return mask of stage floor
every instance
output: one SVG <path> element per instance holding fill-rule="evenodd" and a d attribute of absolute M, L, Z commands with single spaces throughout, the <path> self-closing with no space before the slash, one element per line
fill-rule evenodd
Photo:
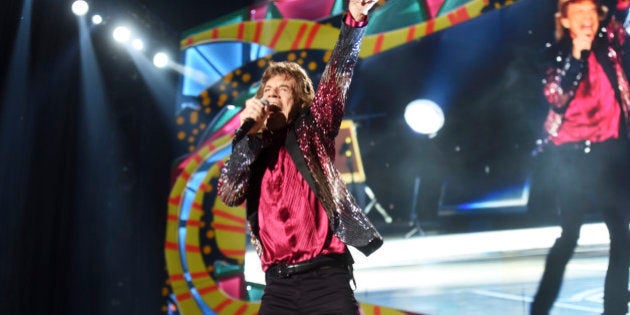
<path fill-rule="evenodd" d="M 528 314 L 529 304 L 542 274 L 545 255 L 560 231 L 557 227 L 492 232 L 404 237 L 385 237 L 384 246 L 368 258 L 356 251 L 352 250 L 355 261 L 356 296 L 359 301 L 430 315 L 511 315 Z M 579 246 L 573 259 L 568 266 L 562 291 L 550 315 L 575 315 L 602 314 L 603 281 L 607 265 L 608 241 L 607 231 L 603 224 L 588 224 L 583 227 Z M 247 252 L 245 274 L 248 281 L 264 283 L 264 277 L 255 253 Z"/>

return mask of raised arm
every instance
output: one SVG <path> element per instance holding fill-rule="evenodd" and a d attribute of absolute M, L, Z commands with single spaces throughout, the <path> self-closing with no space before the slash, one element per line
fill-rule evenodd
<path fill-rule="evenodd" d="M 347 94 L 354 68 L 358 60 L 359 51 L 367 22 L 367 13 L 377 1 L 351 0 L 349 4 L 348 14 L 344 15 L 344 19 L 340 31 L 339 37 L 318 86 L 311 108 L 311 112 L 319 129 L 328 140 L 333 141 L 337 134 L 343 115 Z"/>

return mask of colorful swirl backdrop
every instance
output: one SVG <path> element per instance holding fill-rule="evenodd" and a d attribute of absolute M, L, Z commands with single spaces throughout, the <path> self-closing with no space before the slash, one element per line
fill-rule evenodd
<path fill-rule="evenodd" d="M 162 311 L 166 314 L 257 314 L 259 299 L 265 284 L 247 283 L 244 277 L 244 260 L 248 238 L 244 207 L 227 207 L 216 196 L 216 185 L 220 170 L 231 150 L 231 136 L 239 124 L 237 114 L 246 99 L 253 96 L 262 73 L 270 61 L 290 60 L 301 64 L 316 83 L 319 79 L 338 35 L 340 16 L 344 8 L 342 0 L 324 0 L 315 2 L 310 0 L 278 0 L 259 3 L 189 31 L 181 41 L 182 58 L 185 66 L 198 69 L 201 73 L 194 73 L 183 79 L 176 120 L 177 136 L 184 154 L 174 165 L 172 172 L 172 186 L 168 202 L 165 250 L 167 270 Z M 466 21 L 490 10 L 509 5 L 513 1 L 472 0 L 399 0 L 390 2 L 380 1 L 370 18 L 368 33 L 363 42 L 360 58 L 364 59 Z M 361 303 L 362 314 L 412 314 L 407 312 L 381 306 Z"/>

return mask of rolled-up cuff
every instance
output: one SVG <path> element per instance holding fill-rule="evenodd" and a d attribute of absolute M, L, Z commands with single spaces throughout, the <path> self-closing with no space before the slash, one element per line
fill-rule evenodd
<path fill-rule="evenodd" d="M 348 11 L 345 15 L 344 19 L 344 23 L 349 26 L 352 27 L 360 28 L 366 26 L 368 23 L 368 16 L 364 16 L 366 17 L 361 21 L 356 21 Z"/>

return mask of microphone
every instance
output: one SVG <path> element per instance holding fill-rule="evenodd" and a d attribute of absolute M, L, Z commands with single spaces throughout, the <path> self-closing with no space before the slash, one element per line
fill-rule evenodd
<path fill-rule="evenodd" d="M 241 141 L 249 131 L 255 124 L 256 122 L 255 120 L 251 118 L 247 118 L 243 123 L 235 132 L 233 140 L 233 143 L 237 143 Z M 260 100 L 262 104 L 266 107 L 269 106 L 269 102 L 266 98 L 261 98 Z"/>

